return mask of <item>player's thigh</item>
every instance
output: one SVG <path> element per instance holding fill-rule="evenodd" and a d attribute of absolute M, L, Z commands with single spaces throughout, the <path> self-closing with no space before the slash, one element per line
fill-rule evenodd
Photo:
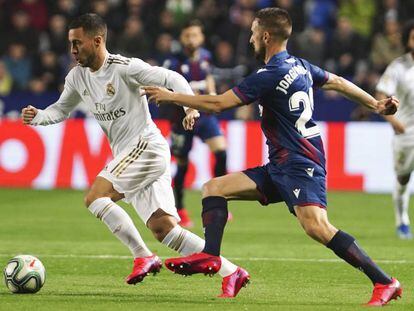
<path fill-rule="evenodd" d="M 161 176 L 166 173 L 170 173 L 169 169 L 170 163 L 170 152 L 167 142 L 161 137 L 150 138 L 151 140 L 140 139 L 138 143 L 130 146 L 115 157 L 98 175 L 110 181 L 117 192 L 124 194 L 127 202 L 131 202 L 131 198 L 135 196 L 136 192 L 149 186 Z"/>
<path fill-rule="evenodd" d="M 398 135 L 394 137 L 393 145 L 394 167 L 396 174 L 399 178 L 400 183 L 405 184 L 401 182 L 408 183 L 411 172 L 414 171 L 414 145 L 411 140 L 414 140 L 414 137 L 407 137 Z"/>
<path fill-rule="evenodd" d="M 223 176 L 214 178 L 207 182 L 203 187 L 203 197 L 212 196 L 220 196 L 224 197 L 229 200 L 259 200 L 261 197 L 261 193 L 257 190 L 257 186 L 255 182 L 242 172 L 233 173 Z"/>
<path fill-rule="evenodd" d="M 218 151 L 225 150 L 226 148 L 226 141 L 223 135 L 219 135 L 221 136 L 217 136 L 206 139 L 205 142 L 208 146 L 211 152 L 213 152 L 213 153 Z"/>
<path fill-rule="evenodd" d="M 149 226 L 150 220 L 152 224 L 158 219 L 157 223 L 164 223 L 168 220 L 169 223 L 173 225 L 180 220 L 176 209 L 173 191 L 171 185 L 171 177 L 169 171 L 166 172 L 149 185 L 136 191 L 130 198 L 130 202 L 143 222 Z M 153 232 L 154 227 L 150 228 Z M 172 217 L 163 217 L 167 215 Z"/>
<path fill-rule="evenodd" d="M 119 200 L 124 198 L 124 195 L 115 190 L 112 183 L 108 180 L 100 176 L 97 176 L 90 189 L 87 193 L 85 197 L 85 202 L 86 206 L 88 206 L 95 200 L 102 197 L 108 197 L 113 201 L 115 202 Z"/>

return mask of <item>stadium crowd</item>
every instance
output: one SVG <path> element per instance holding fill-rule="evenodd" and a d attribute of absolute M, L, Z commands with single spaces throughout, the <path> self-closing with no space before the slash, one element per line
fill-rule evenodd
<path fill-rule="evenodd" d="M 401 25 L 414 10 L 414 1 L 404 0 L 179 0 L 93 0 L 89 1 L 71 0 L 0 0 L 0 98 L 17 91 L 28 91 L 34 94 L 62 90 L 65 74 L 75 65 L 69 52 L 67 37 L 67 26 L 73 17 L 86 12 L 94 12 L 102 16 L 109 26 L 108 47 L 111 52 L 140 58 L 154 65 L 162 65 L 164 60 L 180 50 L 179 37 L 180 28 L 189 18 L 196 18 L 202 21 L 206 37 L 205 47 L 213 53 L 213 74 L 216 80 L 219 93 L 226 90 L 259 64 L 253 61 L 252 52 L 247 43 L 251 34 L 250 27 L 256 10 L 270 6 L 276 6 L 286 9 L 292 17 L 294 26 L 294 35 L 290 41 L 289 50 L 292 54 L 302 57 L 319 66 L 350 79 L 367 90 L 373 92 L 379 76 L 393 59 L 405 52 L 400 39 Z M 238 117 L 244 119 L 252 118 L 251 114 L 242 113 Z M 359 120 L 365 114 L 356 113 L 354 117 Z"/>

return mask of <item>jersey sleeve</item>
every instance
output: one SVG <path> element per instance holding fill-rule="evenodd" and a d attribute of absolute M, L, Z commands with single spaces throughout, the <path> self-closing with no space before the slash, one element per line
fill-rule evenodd
<path fill-rule="evenodd" d="M 70 113 L 81 101 L 81 97 L 78 92 L 75 88 L 74 81 L 74 72 L 75 68 L 70 71 L 65 80 L 64 89 L 59 98 L 55 103 L 43 110 L 39 109 L 37 114 L 30 124 L 35 125 L 48 125 L 58 123 L 63 121 L 69 117 Z"/>
<path fill-rule="evenodd" d="M 329 78 L 329 73 L 326 71 L 315 65 L 308 63 L 309 67 L 309 71 L 312 77 L 313 83 L 314 86 L 319 87 L 323 86 L 328 80 Z"/>
<path fill-rule="evenodd" d="M 160 86 L 165 87 L 179 93 L 188 94 L 193 94 L 190 86 L 184 77 L 177 73 L 173 71 L 163 68 L 164 67 L 153 66 L 139 59 L 134 58 L 131 62 L 128 68 L 127 74 L 127 78 L 129 82 L 137 87 L 142 86 Z"/>
<path fill-rule="evenodd" d="M 260 97 L 263 92 L 263 83 L 262 78 L 260 73 L 255 72 L 247 77 L 237 86 L 232 88 L 232 90 L 235 94 L 244 104 L 248 104 L 254 102 Z"/>
<path fill-rule="evenodd" d="M 398 78 L 398 67 L 397 69 L 396 63 L 391 63 L 387 68 L 381 77 L 376 87 L 376 90 L 385 94 L 388 96 L 395 94 L 397 88 Z"/>

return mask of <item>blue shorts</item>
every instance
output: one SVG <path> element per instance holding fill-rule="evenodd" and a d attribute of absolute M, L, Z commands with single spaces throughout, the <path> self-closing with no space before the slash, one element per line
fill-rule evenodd
<path fill-rule="evenodd" d="M 194 135 L 199 137 L 203 142 L 209 139 L 214 137 L 223 135 L 220 128 L 218 120 L 215 116 L 207 114 L 201 113 L 201 117 L 197 120 L 193 131 L 188 131 L 184 130 L 182 124 L 176 124 L 172 127 L 171 134 L 171 151 L 174 156 L 187 157 L 192 147 L 193 139 Z"/>
<path fill-rule="evenodd" d="M 275 203 L 284 201 L 287 205 L 291 213 L 295 214 L 294 206 L 302 206 L 315 205 L 325 209 L 327 205 L 326 194 L 326 172 L 324 167 L 318 165 L 310 161 L 305 160 L 301 161 L 291 161 L 281 164 L 277 164 L 271 162 L 263 166 L 248 169 L 242 172 L 256 183 L 257 188 L 263 197 L 258 201 L 263 205 L 267 205 L 270 203 Z"/>

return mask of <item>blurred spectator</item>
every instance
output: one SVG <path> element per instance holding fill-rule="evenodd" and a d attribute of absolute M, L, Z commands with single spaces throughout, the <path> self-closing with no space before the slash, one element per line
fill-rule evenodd
<path fill-rule="evenodd" d="M 137 17 L 133 16 L 128 18 L 125 24 L 123 33 L 120 35 L 116 42 L 116 48 L 119 53 L 127 56 L 131 56 L 138 57 L 143 59 L 146 58 L 149 53 L 149 41 L 145 34 L 143 27 L 142 21 Z"/>
<path fill-rule="evenodd" d="M 31 70 L 32 66 L 30 58 L 26 54 L 26 49 L 24 45 L 20 43 L 14 43 L 10 44 L 8 53 L 3 59 L 4 62 L 13 79 L 14 83 L 14 88 L 20 90 L 24 90 L 28 85 L 31 75 Z"/>
<path fill-rule="evenodd" d="M 166 5 L 166 9 L 172 13 L 174 19 L 179 26 L 183 25 L 192 14 L 193 12 L 194 7 L 193 2 L 192 0 L 167 0 Z"/>
<path fill-rule="evenodd" d="M 377 13 L 374 19 L 373 33 L 383 32 L 384 30 L 384 22 L 389 19 L 395 20 L 396 21 L 401 20 L 401 9 L 400 2 L 397 0 L 381 0 L 383 1 L 378 1 L 377 6 Z"/>
<path fill-rule="evenodd" d="M 216 81 L 217 93 L 223 93 L 232 87 L 240 82 L 245 75 L 249 73 L 247 66 L 236 63 L 234 56 L 234 51 L 232 45 L 228 41 L 222 40 L 217 45 L 214 52 L 214 66 L 212 70 L 212 73 Z"/>
<path fill-rule="evenodd" d="M 299 57 L 304 58 L 317 66 L 324 67 L 325 59 L 326 59 L 325 54 L 326 47 L 325 42 L 325 33 L 320 29 L 312 27 L 308 27 L 306 30 L 301 33 L 292 36 L 292 41 L 290 47 L 291 53 Z"/>
<path fill-rule="evenodd" d="M 312 0 L 307 2 L 307 6 L 308 16 L 307 18 L 309 27 L 320 29 L 327 35 L 330 37 L 332 31 L 335 27 L 337 10 L 337 5 L 336 1 L 328 0 Z"/>
<path fill-rule="evenodd" d="M 122 13 L 115 8 L 110 6 L 109 0 L 92 0 L 90 6 L 90 11 L 99 15 L 104 19 L 108 26 L 108 30 L 111 34 L 113 32 L 117 33 L 122 30 L 123 24 L 125 19 Z M 110 33 L 107 37 L 111 37 Z"/>
<path fill-rule="evenodd" d="M 293 22 L 293 31 L 296 32 L 300 32 L 304 30 L 305 26 L 305 19 L 303 1 L 285 0 L 275 0 L 274 2 L 276 7 L 282 8 L 288 11 L 290 15 Z"/>
<path fill-rule="evenodd" d="M 34 63 L 33 68 L 33 76 L 37 79 L 44 83 L 46 89 L 51 91 L 53 90 L 57 90 L 60 82 L 60 77 L 62 76 L 61 69 L 59 65 L 57 55 L 52 51 L 46 51 L 41 54 L 38 61 Z"/>
<path fill-rule="evenodd" d="M 400 26 L 398 22 L 392 18 L 388 18 L 385 22 L 384 28 L 384 32 L 376 34 L 373 40 L 370 57 L 371 62 L 373 69 L 380 73 L 384 71 L 387 65 L 396 58 L 404 53 L 404 49 L 402 45 L 401 40 Z"/>
<path fill-rule="evenodd" d="M 204 26 L 204 31 L 206 35 L 206 41 L 205 45 L 209 48 L 212 48 L 211 43 L 219 40 L 217 32 L 218 25 L 224 20 L 228 20 L 228 9 L 225 3 L 219 0 L 202 0 L 195 12 L 195 16 L 201 21 Z"/>
<path fill-rule="evenodd" d="M 43 93 L 47 90 L 47 84 L 40 78 L 33 78 L 29 83 L 29 88 L 32 93 L 35 94 L 39 95 Z"/>
<path fill-rule="evenodd" d="M 12 30 L 8 33 L 7 37 L 11 39 L 14 42 L 18 42 L 26 47 L 26 51 L 32 54 L 36 53 L 38 49 L 39 43 L 38 37 L 39 37 L 38 33 L 34 28 L 30 27 L 30 16 L 24 11 L 16 11 L 11 15 Z"/>
<path fill-rule="evenodd" d="M 176 38 L 178 38 L 179 34 L 179 27 L 174 19 L 173 15 L 170 11 L 166 10 L 162 10 L 159 17 L 159 21 L 158 25 L 153 25 L 150 30 L 153 37 L 160 33 L 167 33 Z"/>
<path fill-rule="evenodd" d="M 338 24 L 331 43 L 328 50 L 328 58 L 327 69 L 345 77 L 350 78 L 356 73 L 357 66 L 362 62 L 366 47 L 367 46 L 365 40 L 359 34 L 355 32 L 349 20 L 345 17 L 340 17 L 338 20 Z"/>
<path fill-rule="evenodd" d="M 340 17 L 346 17 L 350 22 L 352 26 L 356 33 L 363 37 L 367 39 L 370 35 L 372 31 L 373 19 L 376 13 L 376 7 L 375 0 L 341 0 L 339 7 L 339 13 L 338 11 Z"/>
<path fill-rule="evenodd" d="M 36 30 L 41 31 L 46 29 L 48 24 L 48 12 L 46 4 L 44 0 L 22 0 L 18 1 L 14 6 L 14 10 L 20 10 L 25 12 L 29 15 L 30 19 L 30 25 L 36 29 Z"/>
<path fill-rule="evenodd" d="M 234 43 L 235 49 L 235 54 L 236 62 L 240 64 L 244 64 L 250 68 L 256 67 L 257 63 L 253 55 L 253 50 L 250 45 L 251 25 L 254 19 L 254 11 L 248 9 L 242 10 L 238 26 L 238 31 L 231 36 L 235 39 Z"/>
<path fill-rule="evenodd" d="M 151 57 L 152 58 L 155 65 L 162 66 L 165 60 L 171 57 L 172 57 L 173 51 L 173 38 L 170 34 L 166 33 L 161 33 L 157 38 L 155 45 L 155 49 Z M 174 43 L 178 45 L 178 42 Z"/>
<path fill-rule="evenodd" d="M 67 22 L 66 18 L 62 15 L 57 14 L 50 17 L 48 31 L 43 33 L 40 38 L 40 50 L 43 51 L 51 50 L 58 54 L 58 55 L 65 54 L 68 50 Z"/>
<path fill-rule="evenodd" d="M 58 0 L 55 2 L 55 6 L 53 10 L 53 14 L 57 14 L 65 16 L 68 21 L 70 21 L 76 16 L 80 14 L 79 9 L 77 1 L 73 0 Z"/>
<path fill-rule="evenodd" d="M 4 62 L 0 61 L 0 96 L 6 96 L 11 92 L 13 84 L 13 81 L 11 76 L 7 69 L 7 68 Z"/>

